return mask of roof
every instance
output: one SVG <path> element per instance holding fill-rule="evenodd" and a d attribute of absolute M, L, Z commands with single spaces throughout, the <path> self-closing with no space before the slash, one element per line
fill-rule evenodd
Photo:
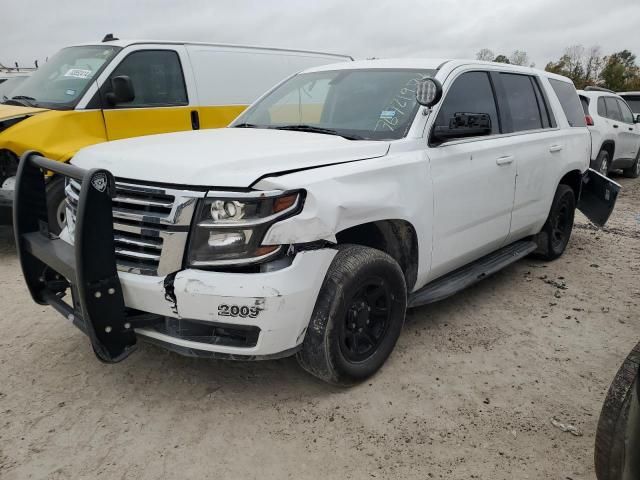
<path fill-rule="evenodd" d="M 600 90 L 577 90 L 577 93 L 582 96 L 593 98 L 603 96 L 607 96 L 618 97 L 620 96 L 616 93 L 612 91 Z"/>
<path fill-rule="evenodd" d="M 353 57 L 348 55 L 325 52 L 274 47 L 220 43 L 197 42 L 189 41 L 159 40 L 129 39 L 119 39 L 117 40 L 102 42 L 89 42 L 78 44 L 72 46 L 101 46 L 110 45 L 123 48 L 134 45 L 143 44 L 182 45 L 211 46 L 227 48 L 250 49 L 268 50 L 273 51 L 310 54 L 326 56 L 331 56 L 339 58 L 347 58 L 353 60 Z"/>
<path fill-rule="evenodd" d="M 445 69 L 450 71 L 458 67 L 470 65 L 480 67 L 484 66 L 499 67 L 507 71 L 519 73 L 538 75 L 542 74 L 550 78 L 555 78 L 567 82 L 572 82 L 568 78 L 548 72 L 533 68 L 502 63 L 480 61 L 476 60 L 454 59 L 441 59 L 400 58 L 396 59 L 384 59 L 362 60 L 345 63 L 332 64 L 309 68 L 304 72 L 310 72 L 334 70 L 369 69 L 384 69 L 388 68 L 399 69 L 413 69 L 436 70 Z"/>
<path fill-rule="evenodd" d="M 626 92 L 618 92 L 617 94 L 621 96 L 633 95 L 634 96 L 640 96 L 640 91 L 630 91 Z"/>

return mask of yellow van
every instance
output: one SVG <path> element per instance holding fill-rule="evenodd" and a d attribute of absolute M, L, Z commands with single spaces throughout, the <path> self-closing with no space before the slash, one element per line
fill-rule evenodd
<path fill-rule="evenodd" d="M 10 218 L 16 169 L 19 157 L 27 150 L 35 150 L 52 159 L 67 163 L 80 148 L 102 142 L 138 136 L 202 128 L 216 128 L 225 126 L 266 90 L 294 73 L 313 66 L 352 60 L 349 56 L 315 52 L 232 45 L 179 42 L 123 41 L 107 36 L 101 43 L 78 45 L 62 49 L 28 79 L 0 101 L 0 207 L 3 219 Z M 53 177 L 47 184 L 50 225 L 62 228 L 65 213 L 63 180 Z"/>

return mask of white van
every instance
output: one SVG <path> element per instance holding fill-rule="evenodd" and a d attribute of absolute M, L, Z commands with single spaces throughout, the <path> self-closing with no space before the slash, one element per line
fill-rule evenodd
<path fill-rule="evenodd" d="M 93 144 L 120 139 L 169 132 L 224 127 L 266 90 L 294 73 L 315 66 L 353 59 L 348 56 L 317 52 L 234 45 L 160 41 L 118 40 L 108 35 L 102 41 L 64 48 L 0 102 L 0 204 L 7 218 L 12 205 L 14 178 L 19 157 L 26 151 L 34 150 L 51 159 L 68 162 L 79 149 Z M 49 218 L 58 233 L 64 224 L 64 187 L 62 179 L 53 177 L 48 183 Z"/>

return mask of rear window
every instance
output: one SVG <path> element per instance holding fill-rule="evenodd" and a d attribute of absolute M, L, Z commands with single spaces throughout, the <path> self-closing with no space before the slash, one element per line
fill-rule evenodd
<path fill-rule="evenodd" d="M 530 77 L 525 75 L 501 73 L 503 88 L 504 88 L 514 131 L 523 131 L 543 128 L 541 110 L 534 90 L 534 86 Z"/>
<path fill-rule="evenodd" d="M 555 79 L 549 79 L 550 83 L 558 98 L 570 126 L 573 127 L 586 127 L 584 110 L 583 109 L 576 90 L 573 84 Z"/>

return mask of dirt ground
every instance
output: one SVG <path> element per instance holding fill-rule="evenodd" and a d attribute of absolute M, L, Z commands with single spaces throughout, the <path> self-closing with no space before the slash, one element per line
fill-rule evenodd
<path fill-rule="evenodd" d="M 606 390 L 622 360 L 640 338 L 640 181 L 618 178 L 624 189 L 608 228 L 598 232 L 580 215 L 567 254 L 549 265 L 526 259 L 447 301 L 411 311 L 396 350 L 381 371 L 367 383 L 345 390 L 330 387 L 305 374 L 292 359 L 255 363 L 187 359 L 144 343 L 131 358 L 115 366 L 97 362 L 85 337 L 51 309 L 33 304 L 23 283 L 9 228 L 0 231 L 0 470 L 1 479 L 242 479 L 326 478 L 345 479 L 382 478 L 511 479 L 594 479 L 593 460 L 594 431 Z M 551 424 L 551 418 L 576 426 L 583 436 L 563 432 Z"/>

